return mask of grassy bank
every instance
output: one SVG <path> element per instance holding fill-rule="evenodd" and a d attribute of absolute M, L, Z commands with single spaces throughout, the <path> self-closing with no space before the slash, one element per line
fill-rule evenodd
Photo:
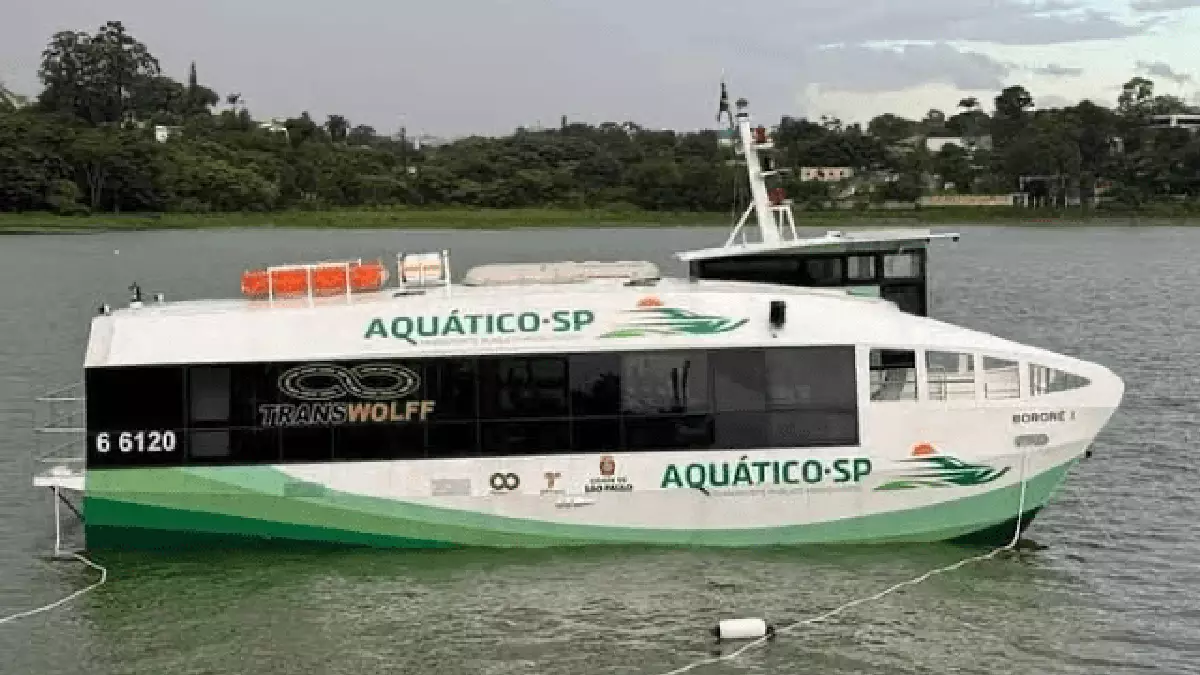
<path fill-rule="evenodd" d="M 730 226 L 732 213 L 662 212 L 627 210 L 540 208 L 504 209 L 428 208 L 393 208 L 257 213 L 194 214 L 180 213 L 156 214 L 105 214 L 82 216 L 65 216 L 41 213 L 0 213 L 0 232 L 13 234 L 264 227 L 295 228 L 398 228 L 503 229 L 528 227 L 703 226 Z M 1031 226 L 1200 224 L 1200 213 L 1144 211 L 1114 212 L 1092 212 L 997 208 L 938 208 L 915 211 L 796 211 L 796 224 L 800 228 L 885 226 L 890 227 L 933 225 L 1022 225 Z"/>

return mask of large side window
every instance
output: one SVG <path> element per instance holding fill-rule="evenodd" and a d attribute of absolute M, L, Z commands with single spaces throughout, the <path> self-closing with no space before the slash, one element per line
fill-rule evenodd
<path fill-rule="evenodd" d="M 297 424 L 282 430 L 283 458 L 287 461 L 318 461 L 329 452 L 338 460 L 421 459 L 426 456 L 426 432 L 431 420 L 441 411 L 435 396 L 436 373 L 431 377 L 429 364 L 421 361 L 388 361 L 321 363 L 298 378 L 295 374 L 307 371 L 288 369 L 278 384 L 293 398 L 302 393 L 301 400 L 311 400 L 310 424 Z M 448 414 L 453 415 L 454 402 L 447 402 Z"/>
<path fill-rule="evenodd" d="M 622 355 L 621 389 L 625 440 L 628 448 L 636 450 L 710 447 L 713 440 L 713 427 L 710 412 L 707 354 L 701 351 L 666 351 L 650 353 L 627 353 Z"/>
<path fill-rule="evenodd" d="M 848 346 L 822 346 L 814 347 L 768 349 L 766 363 L 770 440 L 774 447 L 831 446 L 854 445 L 859 444 L 857 391 L 854 347 Z"/>
<path fill-rule="evenodd" d="M 915 401 L 918 397 L 916 371 L 916 359 L 915 352 L 911 350 L 883 349 L 871 349 L 870 354 L 870 388 L 872 401 Z"/>
<path fill-rule="evenodd" d="M 573 354 L 569 360 L 570 391 L 572 424 L 572 447 L 575 451 L 586 452 L 616 451 L 622 447 L 620 414 L 621 410 L 621 355 L 614 353 Z"/>
<path fill-rule="evenodd" d="M 1039 396 L 1082 388 L 1087 386 L 1091 383 L 1087 378 L 1063 371 L 1029 363 L 1030 396 Z"/>
<path fill-rule="evenodd" d="M 928 396 L 930 400 L 975 400 L 975 377 L 974 358 L 972 354 L 942 351 L 926 351 L 927 385 Z"/>
<path fill-rule="evenodd" d="M 480 382 L 481 452 L 485 455 L 529 454 L 570 452 L 570 440 L 568 360 L 566 356 L 538 356 L 492 358 L 480 360 Z"/>
<path fill-rule="evenodd" d="M 763 349 L 723 349 L 710 352 L 709 359 L 713 382 L 713 405 L 715 416 L 715 448 L 763 448 L 771 446 L 767 417 L 767 358 Z"/>
<path fill-rule="evenodd" d="M 435 408 L 430 416 L 426 432 L 426 456 L 434 458 L 468 457 L 477 455 L 479 450 L 478 427 L 478 409 L 477 368 L 475 359 L 458 358 L 426 362 L 424 370 L 426 392 L 425 396 L 434 403 Z"/>

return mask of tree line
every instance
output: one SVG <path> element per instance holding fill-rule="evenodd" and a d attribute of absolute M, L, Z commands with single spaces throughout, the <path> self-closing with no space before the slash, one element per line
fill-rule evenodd
<path fill-rule="evenodd" d="M 747 199 L 745 178 L 717 131 L 680 132 L 646 129 L 632 123 L 579 124 L 564 119 L 556 129 L 520 129 L 505 137 L 474 136 L 431 147 L 388 135 L 333 114 L 320 124 L 306 112 L 278 123 L 253 118 L 240 94 L 221 95 L 201 83 L 194 63 L 185 84 L 165 75 L 150 50 L 114 20 L 93 33 L 64 31 L 50 38 L 38 72 L 44 89 L 29 102 L 0 86 L 0 211 L 46 211 L 64 214 L 128 212 L 218 212 L 398 205 L 494 207 L 562 206 L 684 211 L 726 211 Z M 1200 133 L 1151 127 L 1153 115 L 1198 111 L 1174 96 L 1155 94 L 1153 82 L 1137 76 L 1125 84 L 1114 108 L 1087 101 L 1057 109 L 1035 108 L 1033 96 L 1021 86 L 1007 87 L 994 98 L 994 112 L 985 112 L 976 98 L 962 99 L 950 114 L 933 109 L 919 121 L 885 113 L 863 126 L 825 117 L 818 120 L 785 117 L 772 129 L 780 168 L 823 166 L 851 167 L 859 178 L 852 200 L 909 202 L 932 192 L 1003 194 L 1024 190 L 1053 204 L 1066 194 L 1103 192 L 1106 203 L 1127 207 L 1200 200 Z M 790 196 L 808 209 L 849 194 L 844 186 L 802 181 L 794 170 L 778 178 Z M 926 146 L 925 137 L 954 137 L 960 141 L 935 149 Z"/>

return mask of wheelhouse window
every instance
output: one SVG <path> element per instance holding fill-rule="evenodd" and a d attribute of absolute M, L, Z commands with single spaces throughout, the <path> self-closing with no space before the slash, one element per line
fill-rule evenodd
<path fill-rule="evenodd" d="M 915 352 L 910 350 L 872 349 L 870 353 L 870 389 L 871 401 L 916 401 L 918 396 Z"/>
<path fill-rule="evenodd" d="M 1020 398 L 1019 367 L 1017 361 L 985 356 L 982 359 L 982 373 L 985 399 L 992 400 L 999 400 Z"/>
<path fill-rule="evenodd" d="M 839 257 L 823 257 L 808 259 L 804 261 L 806 275 L 812 284 L 818 286 L 824 286 L 839 285 L 843 283 L 843 259 Z"/>
<path fill-rule="evenodd" d="M 918 279 L 922 274 L 921 256 L 916 252 L 904 252 L 900 253 L 884 254 L 884 275 L 886 279 Z"/>
<path fill-rule="evenodd" d="M 719 260 L 700 261 L 693 264 L 695 275 L 702 278 L 744 281 L 761 281 L 787 283 L 798 283 L 801 279 L 801 260 L 793 256 L 765 256 L 763 257 L 737 257 Z"/>
<path fill-rule="evenodd" d="M 1090 385 L 1090 379 L 1063 371 L 1029 363 L 1030 396 L 1039 396 L 1078 389 Z"/>
<path fill-rule="evenodd" d="M 853 255 L 847 257 L 847 279 L 852 282 L 861 282 L 874 281 L 876 278 L 876 258 L 872 255 Z"/>
<path fill-rule="evenodd" d="M 946 401 L 959 400 L 972 400 L 976 399 L 974 358 L 972 354 L 942 351 L 926 351 L 927 390 L 929 399 Z"/>

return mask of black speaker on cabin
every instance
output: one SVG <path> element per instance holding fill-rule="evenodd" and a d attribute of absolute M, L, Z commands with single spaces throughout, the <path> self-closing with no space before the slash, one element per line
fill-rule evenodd
<path fill-rule="evenodd" d="M 770 301 L 769 318 L 769 323 L 772 329 L 778 329 L 782 328 L 786 320 L 786 305 L 785 301 L 777 300 Z"/>

